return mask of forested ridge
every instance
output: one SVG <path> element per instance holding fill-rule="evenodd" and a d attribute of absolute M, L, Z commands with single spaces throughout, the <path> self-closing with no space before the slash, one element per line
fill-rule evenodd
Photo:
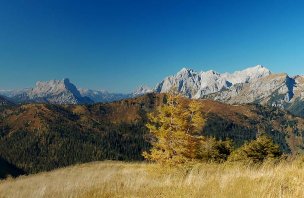
<path fill-rule="evenodd" d="M 111 103 L 87 105 L 62 105 L 40 104 L 28 104 L 13 106 L 6 106 L 1 109 L 0 126 L 0 157 L 6 161 L 27 173 L 33 173 L 50 170 L 74 164 L 100 160 L 143 161 L 142 152 L 150 149 L 151 136 L 146 128 L 147 118 L 147 113 L 153 111 L 167 101 L 166 95 L 160 94 L 148 94 L 137 98 L 123 100 Z M 267 133 L 275 142 L 280 145 L 280 149 L 286 153 L 297 153 L 303 151 L 304 119 L 292 115 L 285 111 L 276 108 L 257 105 L 230 105 L 208 100 L 201 100 L 202 112 L 206 118 L 206 124 L 201 133 L 207 136 L 211 136 L 221 140 L 231 139 L 235 147 L 239 147 L 247 140 L 255 139 L 258 133 Z"/>

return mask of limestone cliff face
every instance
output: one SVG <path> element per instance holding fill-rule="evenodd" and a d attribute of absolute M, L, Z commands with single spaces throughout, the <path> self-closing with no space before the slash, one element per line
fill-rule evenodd
<path fill-rule="evenodd" d="M 57 104 L 81 104 L 92 103 L 94 102 L 90 99 L 86 97 L 81 96 L 80 92 L 78 90 L 75 85 L 70 82 L 69 79 L 65 79 L 61 80 L 52 80 L 44 82 L 38 81 L 33 89 L 29 89 L 29 90 L 21 94 L 15 96 L 14 99 L 19 102 L 39 102 Z"/>
<path fill-rule="evenodd" d="M 266 77 L 258 79 L 248 83 L 243 83 L 234 85 L 226 90 L 204 96 L 203 98 L 207 98 L 231 104 L 235 104 L 256 103 L 264 105 L 276 106 L 277 107 L 288 110 L 292 113 L 302 116 L 304 115 L 304 77 L 301 76 L 291 77 L 286 74 L 272 74 Z"/>
<path fill-rule="evenodd" d="M 296 115 L 304 116 L 304 76 L 299 76 L 291 77 L 286 74 L 273 74 L 266 68 L 260 65 L 232 73 L 227 73 L 221 74 L 214 71 L 198 72 L 188 69 L 183 69 L 175 75 L 166 78 L 155 87 L 155 92 L 166 93 L 172 90 L 177 91 L 183 95 L 190 98 L 202 99 L 206 98 L 231 104 L 243 104 L 254 103 L 273 106 L 288 110 L 292 113 Z"/>
<path fill-rule="evenodd" d="M 201 98 L 209 94 L 218 92 L 226 89 L 231 87 L 236 84 L 242 83 L 246 83 L 251 82 L 257 79 L 262 78 L 271 74 L 271 72 L 266 68 L 260 65 L 250 68 L 232 73 L 225 73 L 221 74 L 212 70 L 204 72 L 196 72 L 190 69 L 184 68 L 175 75 L 167 77 L 161 82 L 156 86 L 155 91 L 161 93 L 166 93 L 174 90 L 190 98 Z"/>

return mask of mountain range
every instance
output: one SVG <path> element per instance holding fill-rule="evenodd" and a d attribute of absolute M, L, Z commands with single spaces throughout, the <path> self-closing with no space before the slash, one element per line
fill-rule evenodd
<path fill-rule="evenodd" d="M 101 160 L 117 160 L 132 161 L 142 160 L 142 152 L 151 148 L 151 135 L 146 127 L 148 119 L 147 114 L 156 110 L 160 106 L 167 102 L 167 92 L 177 92 L 185 96 L 185 102 L 190 102 L 189 98 L 199 100 L 206 122 L 200 134 L 222 140 L 232 139 L 236 149 L 245 142 L 255 139 L 260 133 L 265 133 L 271 137 L 284 153 L 297 155 L 304 152 L 304 110 L 303 106 L 304 76 L 297 76 L 291 77 L 286 74 L 274 74 L 265 67 L 259 65 L 238 72 L 221 74 L 214 71 L 198 72 L 184 68 L 175 75 L 167 77 L 156 86 L 153 90 L 144 86 L 129 94 L 118 94 L 81 88 L 78 88 L 67 79 L 42 82 L 37 82 L 35 87 L 22 90 L 1 91 L 4 96 L 0 96 L 0 170 L 0 179 L 8 175 L 15 175 L 40 172 L 79 163 Z"/>
<path fill-rule="evenodd" d="M 287 74 L 275 74 L 265 67 L 258 64 L 257 66 L 246 69 L 242 71 L 238 71 L 231 74 L 227 73 L 221 74 L 213 71 L 201 72 L 196 72 L 190 69 L 186 69 L 184 68 L 175 75 L 166 78 L 156 86 L 156 91 L 162 93 L 166 93 L 171 91 L 175 91 L 189 98 L 200 99 L 211 99 L 230 104 L 246 104 L 253 103 L 278 107 L 287 110 L 296 115 L 304 116 L 304 76 L 299 75 L 291 77 Z"/>
<path fill-rule="evenodd" d="M 304 116 L 304 77 L 297 75 L 292 77 L 286 74 L 275 74 L 265 67 L 261 65 L 257 65 L 243 70 L 230 73 L 219 73 L 214 70 L 197 72 L 191 69 L 182 68 L 177 74 L 165 78 L 152 89 L 143 85 L 133 92 L 125 94 L 121 93 L 111 93 L 107 91 L 78 88 L 67 79 L 59 80 L 52 80 L 44 82 L 37 82 L 34 88 L 19 90 L 0 90 L 0 95 L 4 95 L 12 101 L 19 103 L 28 103 L 33 102 L 59 104 L 90 104 L 98 102 L 110 102 L 128 98 L 131 98 L 152 92 L 161 93 L 175 92 L 181 94 L 186 97 L 196 99 L 211 99 L 230 104 L 239 104 L 256 103 L 266 105 L 275 106 L 287 110 L 296 115 Z"/>
<path fill-rule="evenodd" d="M 62 80 L 52 80 L 43 82 L 39 80 L 34 88 L 30 88 L 14 90 L 0 90 L 0 95 L 3 95 L 6 99 L 7 103 L 9 100 L 18 103 L 39 103 L 62 104 L 90 104 L 100 102 L 110 102 L 138 96 L 154 91 L 146 86 L 141 86 L 137 88 L 134 92 L 125 94 L 121 93 L 111 93 L 107 91 L 99 90 L 94 90 L 83 88 L 78 88 L 66 78 Z M 1 97 L 0 99 L 0 105 L 1 103 Z"/>
<path fill-rule="evenodd" d="M 238 71 L 233 73 L 225 73 L 221 74 L 212 70 L 204 72 L 205 71 L 198 72 L 188 69 L 184 68 L 175 75 L 167 77 L 161 82 L 156 86 L 155 91 L 161 93 L 165 93 L 169 92 L 173 90 L 186 96 L 190 98 L 200 98 L 206 95 L 224 90 L 231 87 L 236 84 L 245 83 L 249 83 L 257 79 L 262 78 L 271 74 L 271 72 L 266 68 L 260 65 L 253 67 L 249 68 L 242 71 Z"/>

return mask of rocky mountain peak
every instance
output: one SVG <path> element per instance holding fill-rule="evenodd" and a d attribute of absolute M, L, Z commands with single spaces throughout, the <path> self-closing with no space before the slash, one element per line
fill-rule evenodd
<path fill-rule="evenodd" d="M 144 95 L 144 94 L 154 92 L 152 91 L 154 90 L 149 87 L 145 85 L 143 85 L 139 87 L 133 92 L 134 97 L 135 96 Z"/>
<path fill-rule="evenodd" d="M 71 83 L 69 79 L 67 78 L 62 79 L 64 80 L 57 80 L 43 81 L 39 81 L 37 82 L 35 87 L 30 91 L 30 96 L 35 97 L 45 97 L 51 95 L 57 95 L 63 92 L 70 92 L 77 96 L 78 98 L 80 95 L 80 94 L 75 85 Z"/>
<path fill-rule="evenodd" d="M 246 69 L 240 72 L 243 73 L 250 75 L 251 73 L 251 76 L 259 77 L 260 76 L 266 76 L 271 74 L 272 72 L 268 69 L 265 67 L 261 65 L 256 65 L 258 66 L 251 67 Z"/>
<path fill-rule="evenodd" d="M 64 78 L 63 80 L 64 84 L 69 84 L 70 82 L 69 78 Z"/>
<path fill-rule="evenodd" d="M 14 96 L 14 99 L 19 102 L 38 102 L 58 104 L 73 104 L 92 103 L 93 101 L 86 97 L 82 97 L 76 86 L 70 82 L 69 78 L 65 78 L 61 80 L 40 81 L 36 82 L 36 86 L 33 88 L 21 94 Z"/>
<path fill-rule="evenodd" d="M 183 68 L 178 72 L 177 72 L 176 76 L 184 77 L 193 76 L 191 75 L 195 74 L 197 73 L 193 71 L 195 70 L 190 69 L 183 67 L 185 68 Z"/>
<path fill-rule="evenodd" d="M 191 69 L 184 68 L 175 75 L 167 77 L 160 83 L 155 88 L 156 92 L 164 93 L 169 92 L 174 89 L 186 96 L 190 98 L 200 98 L 205 95 L 217 92 L 230 87 L 235 84 L 242 83 L 247 83 L 253 80 L 261 78 L 269 75 L 272 73 L 267 68 L 261 65 L 256 65 L 258 66 L 251 67 L 241 71 L 237 71 L 233 73 L 224 73 L 222 74 L 212 70 L 206 71 L 196 72 Z"/>

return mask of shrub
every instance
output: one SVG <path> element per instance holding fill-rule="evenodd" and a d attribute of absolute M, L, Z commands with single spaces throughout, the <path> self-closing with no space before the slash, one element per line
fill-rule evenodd
<path fill-rule="evenodd" d="M 245 143 L 245 144 L 238 149 L 233 152 L 230 156 L 228 160 L 231 161 L 238 161 L 248 163 L 261 163 L 265 161 L 266 160 L 278 158 L 282 155 L 282 153 L 279 148 L 279 145 L 275 144 L 271 138 L 265 135 L 261 135 L 256 139 L 250 142 Z"/>
<path fill-rule="evenodd" d="M 214 138 L 204 138 L 204 136 L 200 142 L 200 146 L 198 150 L 198 157 L 201 161 L 208 162 L 223 162 L 227 160 L 233 149 L 233 143 L 231 140 L 221 141 L 222 140 L 219 141 Z"/>

